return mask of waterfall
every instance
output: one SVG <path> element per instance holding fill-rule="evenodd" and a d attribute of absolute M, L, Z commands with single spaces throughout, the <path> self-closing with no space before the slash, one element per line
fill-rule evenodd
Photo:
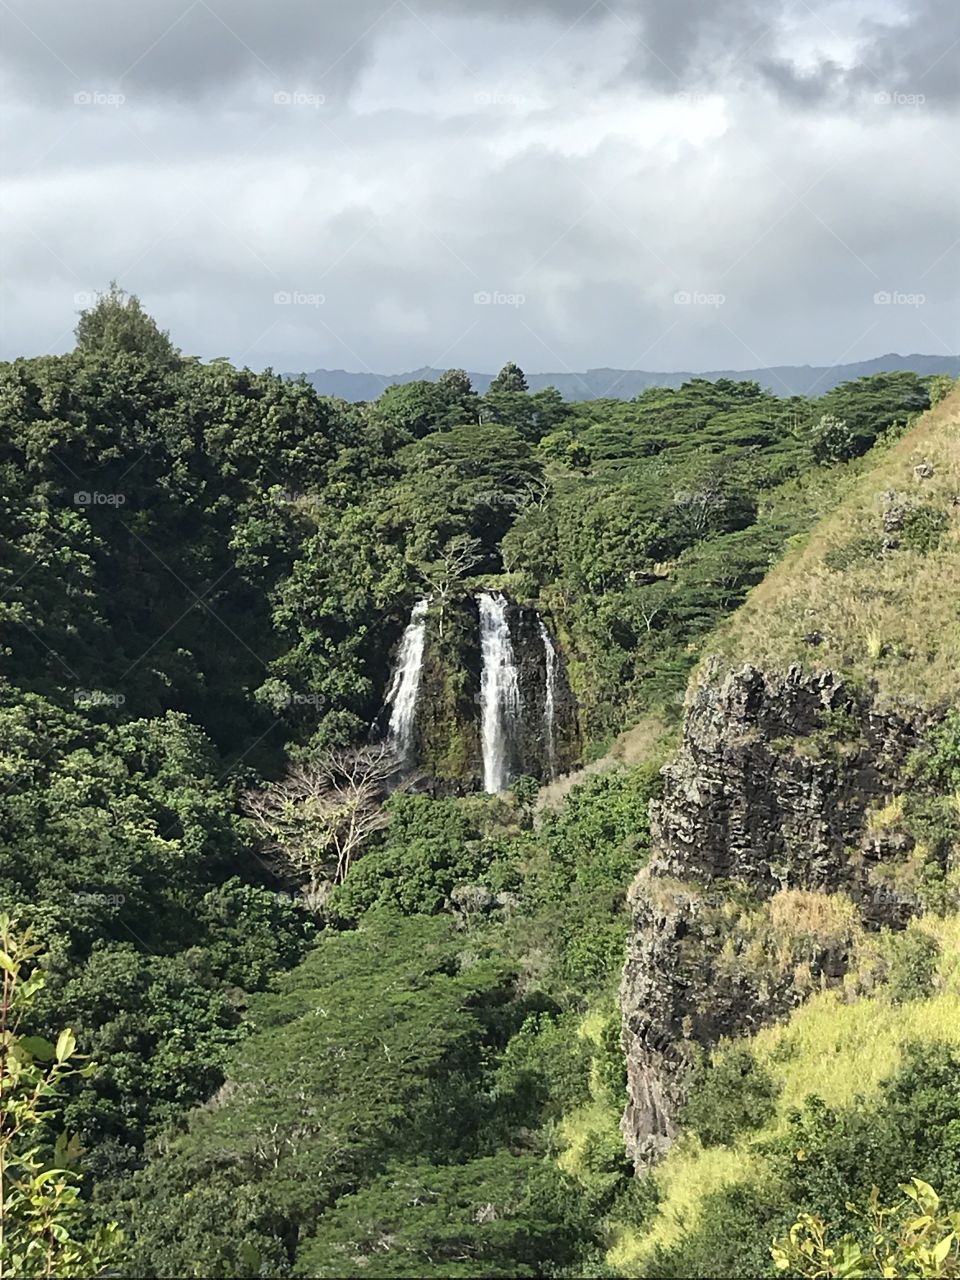
<path fill-rule="evenodd" d="M 510 728 L 520 711 L 518 675 L 506 614 L 507 600 L 500 592 L 481 592 L 478 598 L 479 603 L 482 669 L 481 680 L 482 747 L 485 791 L 494 794 L 503 791 L 510 781 Z"/>
<path fill-rule="evenodd" d="M 555 722 L 558 661 L 556 649 L 549 632 L 542 619 L 538 616 L 538 624 L 544 650 L 545 666 L 544 730 L 547 753 L 547 762 L 550 781 L 556 777 L 555 757 Z"/>
<path fill-rule="evenodd" d="M 399 649 L 395 668 L 386 700 L 391 709 L 388 735 L 402 761 L 409 761 L 413 753 L 416 709 L 422 668 L 428 600 L 422 598 L 413 607 L 409 623 L 405 629 Z"/>

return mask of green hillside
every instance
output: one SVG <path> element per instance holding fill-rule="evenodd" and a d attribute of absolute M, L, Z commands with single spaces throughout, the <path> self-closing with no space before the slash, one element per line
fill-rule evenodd
<path fill-rule="evenodd" d="M 875 685 L 882 701 L 902 700 L 929 706 L 956 704 L 960 698 L 960 618 L 956 587 L 960 579 L 960 392 L 954 391 L 900 438 L 874 448 L 867 469 L 847 487 L 835 511 L 824 519 L 769 573 L 708 650 L 731 662 L 749 662 L 770 670 L 798 662 L 812 669 L 832 669 L 862 684 Z"/>

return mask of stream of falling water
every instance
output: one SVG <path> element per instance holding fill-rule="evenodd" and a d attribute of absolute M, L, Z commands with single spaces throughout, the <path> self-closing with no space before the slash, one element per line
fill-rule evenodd
<path fill-rule="evenodd" d="M 387 696 L 387 702 L 391 709 L 388 734 L 402 762 L 409 762 L 413 753 L 416 710 L 422 669 L 428 601 L 424 599 L 416 602 L 412 610 L 410 620 L 403 634 L 391 683 Z"/>
<path fill-rule="evenodd" d="M 481 727 L 484 785 L 486 793 L 495 794 L 505 790 L 510 780 L 510 739 L 512 725 L 520 713 L 520 698 L 517 668 L 507 620 L 507 600 L 500 592 L 481 592 L 478 598 L 480 621 L 481 655 Z"/>
<path fill-rule="evenodd" d="M 547 752 L 547 762 L 550 781 L 555 780 L 556 774 L 555 725 L 557 680 L 558 676 L 558 661 L 556 649 L 546 625 L 538 615 L 538 623 L 545 654 L 545 680 L 544 729 Z"/>

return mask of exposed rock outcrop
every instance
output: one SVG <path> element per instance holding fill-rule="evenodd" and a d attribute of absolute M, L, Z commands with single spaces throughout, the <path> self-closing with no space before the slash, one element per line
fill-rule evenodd
<path fill-rule="evenodd" d="M 664 771 L 665 792 L 653 815 L 654 854 L 632 889 L 633 922 L 621 991 L 629 1102 L 622 1122 L 628 1151 L 639 1165 L 657 1157 L 673 1137 L 686 1069 L 695 1046 L 711 1046 L 723 1035 L 739 1035 L 788 1012 L 811 988 L 841 981 L 848 965 L 843 930 L 800 918 L 810 901 L 829 913 L 831 899 L 803 895 L 843 893 L 866 928 L 903 925 L 917 905 L 870 872 L 875 863 L 903 855 L 902 838 L 894 833 L 865 836 L 865 817 L 901 789 L 905 764 L 924 727 L 920 715 L 876 711 L 869 697 L 852 691 L 831 673 L 809 675 L 797 668 L 775 677 L 747 667 L 698 688 L 688 709 L 681 750 Z M 792 931 L 803 972 L 803 983 L 781 940 Z"/>

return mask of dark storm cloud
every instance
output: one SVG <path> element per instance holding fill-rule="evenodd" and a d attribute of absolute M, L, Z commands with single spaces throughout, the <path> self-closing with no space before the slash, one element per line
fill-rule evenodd
<path fill-rule="evenodd" d="M 918 0 L 908 8 L 909 22 L 892 29 L 866 24 L 868 39 L 862 53 L 863 75 L 883 90 L 923 96 L 932 107 L 945 106 L 960 100 L 960 4 L 955 0 Z"/>
<path fill-rule="evenodd" d="M 3 38 L 3 67 L 20 94 L 38 99 L 55 89 L 89 84 L 118 86 L 144 97 L 183 99 L 229 94 L 237 83 L 254 78 L 273 79 L 281 87 L 292 75 L 322 78 L 330 87 L 345 84 L 356 72 L 380 21 L 385 21 L 393 7 L 364 0 L 291 0 L 279 5 L 256 0 L 75 0 L 8 0 L 0 14 Z"/>
<path fill-rule="evenodd" d="M 922 105 L 932 110 L 948 110 L 960 97 L 960 7 L 955 0 L 911 0 L 900 13 L 884 24 L 866 17 L 860 22 L 854 64 L 845 68 L 829 58 L 821 58 L 814 68 L 799 68 L 785 58 L 761 56 L 756 63 L 759 72 L 786 100 L 809 108 L 822 103 L 861 100 L 868 105 Z"/>
<path fill-rule="evenodd" d="M 956 130 L 950 119 L 957 14 L 946 0 L 879 9 L 872 0 L 609 0 L 351 0 L 69 0 L 0 0 L 0 67 L 9 108 L 0 126 L 8 182 L 0 217 L 7 246 L 3 356 L 67 347 L 77 307 L 112 278 L 139 294 L 185 350 L 285 368 L 328 366 L 391 371 L 432 362 L 492 369 L 509 357 L 540 370 L 601 365 L 710 368 L 853 358 L 895 349 L 956 350 L 958 195 L 949 174 Z M 877 308 L 872 297 L 881 292 L 925 295 L 924 306 Z M 674 304 L 677 293 L 725 296 L 721 307 Z M 523 297 L 522 305 L 477 305 L 475 295 Z M 104 92 L 105 104 L 74 105 L 75 94 Z M 317 299 L 316 304 L 275 304 L 277 294 Z M 277 103 L 292 90 L 305 94 L 304 108 Z"/>
<path fill-rule="evenodd" d="M 813 67 L 799 67 L 775 48 L 783 22 L 811 17 L 829 38 L 834 20 L 831 5 L 790 0 L 564 0 L 528 0 L 521 7 L 506 0 L 475 0 L 457 5 L 442 0 L 298 0 L 269 4 L 259 0 L 54 0 L 8 0 L 0 14 L 3 38 L 0 65 L 17 95 L 33 99 L 86 86 L 113 86 L 146 98 L 191 99 L 230 95 L 239 84 L 256 78 L 281 89 L 297 84 L 331 94 L 346 92 L 384 31 L 398 24 L 423 22 L 427 42 L 431 23 L 461 15 L 491 19 L 505 26 L 549 17 L 563 29 L 586 29 L 603 22 L 618 24 L 634 51 L 626 73 L 664 90 L 683 91 L 691 81 L 718 83 L 728 76 L 758 76 L 787 98 L 805 106 L 856 90 L 922 93 L 933 102 L 954 99 L 959 92 L 960 5 L 954 0 L 906 0 L 901 11 L 882 23 L 861 14 L 855 65 L 846 68 L 825 56 Z"/>

